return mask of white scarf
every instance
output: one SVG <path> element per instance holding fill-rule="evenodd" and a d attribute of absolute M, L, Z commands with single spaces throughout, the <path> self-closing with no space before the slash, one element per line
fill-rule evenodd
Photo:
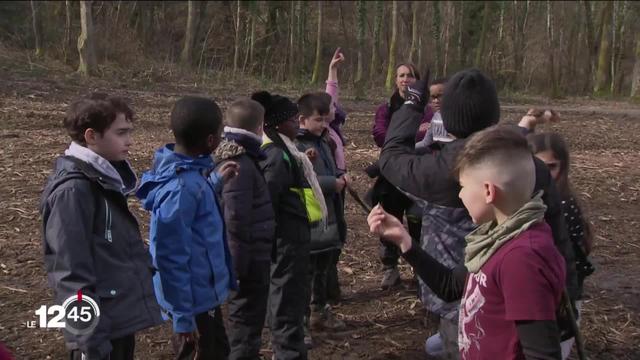
<path fill-rule="evenodd" d="M 314 196 L 318 202 L 322 212 L 322 219 L 321 221 L 325 229 L 328 217 L 328 212 L 325 200 L 312 164 L 308 158 L 307 155 L 299 151 L 296 147 L 293 141 L 283 134 L 277 133 L 280 137 L 289 151 L 303 170 L 303 173 L 313 192 Z M 265 133 L 263 137 L 271 141 Z"/>

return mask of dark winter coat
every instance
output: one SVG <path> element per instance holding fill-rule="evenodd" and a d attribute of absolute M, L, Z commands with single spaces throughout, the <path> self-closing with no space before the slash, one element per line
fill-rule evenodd
<path fill-rule="evenodd" d="M 327 229 L 322 229 L 320 225 L 312 228 L 311 235 L 311 252 L 316 253 L 341 248 L 344 243 L 346 236 L 346 224 L 344 216 L 343 203 L 343 199 L 341 194 L 336 192 L 336 179 L 343 174 L 338 171 L 332 151 L 327 139 L 328 135 L 324 136 L 318 136 L 312 134 L 306 130 L 302 129 L 296 139 L 296 146 L 302 153 L 311 148 L 315 149 L 317 155 L 312 162 L 320 187 L 322 190 L 327 208 Z"/>
<path fill-rule="evenodd" d="M 239 279 L 248 276 L 250 262 L 258 260 L 270 260 L 273 243 L 275 236 L 275 215 L 266 181 L 259 167 L 260 158 L 248 152 L 241 144 L 234 141 L 224 140 L 217 148 L 215 155 L 218 168 L 228 161 L 233 161 L 239 164 L 239 175 L 228 180 L 224 184 L 222 190 L 222 203 L 228 241 L 233 260 L 234 267 Z"/>
<path fill-rule="evenodd" d="M 259 162 L 266 181 L 275 215 L 276 225 L 276 239 L 272 251 L 272 262 L 277 258 L 278 243 L 289 249 L 294 249 L 301 245 L 308 247 L 310 239 L 310 230 L 306 207 L 299 195 L 291 189 L 299 189 L 304 187 L 302 174 L 296 174 L 291 166 L 292 161 L 280 147 L 270 142 L 263 145 L 263 150 L 266 155 L 266 159 Z"/>
<path fill-rule="evenodd" d="M 381 154 L 379 164 L 383 176 L 394 185 L 435 207 L 427 210 L 431 212 L 441 209 L 444 213 L 464 206 L 458 196 L 460 187 L 458 182 L 451 173 L 458 153 L 464 146 L 466 139 L 457 139 L 443 146 L 441 151 L 419 155 L 415 154 L 415 134 L 424 115 L 410 106 L 402 106 L 393 116 Z M 570 295 L 574 296 L 577 292 L 577 280 L 575 270 L 574 257 L 562 216 L 559 194 L 548 170 L 541 161 L 535 159 L 536 179 L 535 191 L 544 190 L 543 200 L 547 206 L 545 219 L 552 229 L 555 242 L 566 261 L 567 275 L 567 285 Z M 441 227 L 423 227 L 422 239 L 424 245 L 442 238 L 441 234 L 460 226 L 443 217 Z M 459 238 L 453 248 L 445 242 L 434 246 L 442 251 L 431 255 L 440 260 L 439 254 L 447 254 L 451 258 L 462 258 L 465 242 Z M 423 225 L 430 223 L 423 218 Z M 454 217 L 455 221 L 461 220 Z"/>
<path fill-rule="evenodd" d="M 122 184 L 90 164 L 72 156 L 64 156 L 57 159 L 52 173 L 42 195 L 41 210 L 43 220 L 44 258 L 49 284 L 54 289 L 56 305 L 81 290 L 84 296 L 90 296 L 98 305 L 101 315 L 98 325 L 90 335 L 77 336 L 65 331 L 64 335 L 69 349 L 79 349 L 91 358 L 106 358 L 111 350 L 110 339 L 118 338 L 161 323 L 160 309 L 155 299 L 152 280 L 153 270 L 150 257 L 141 237 L 137 220 L 128 207 Z M 135 188 L 136 176 L 125 161 L 114 165 L 123 180 L 125 189 Z"/>

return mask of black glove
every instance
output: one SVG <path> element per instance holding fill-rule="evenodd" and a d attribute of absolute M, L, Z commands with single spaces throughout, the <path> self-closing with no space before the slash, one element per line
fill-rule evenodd
<path fill-rule="evenodd" d="M 414 106 L 416 110 L 422 112 L 427 103 L 427 99 L 428 99 L 430 95 L 427 80 L 418 80 L 413 84 L 408 86 L 405 103 Z"/>

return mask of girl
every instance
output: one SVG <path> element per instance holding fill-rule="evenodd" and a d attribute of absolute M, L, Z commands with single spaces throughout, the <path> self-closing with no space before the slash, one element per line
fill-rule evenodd
<path fill-rule="evenodd" d="M 594 272 L 594 268 L 588 259 L 592 246 L 593 235 L 588 222 L 581 211 L 581 207 L 574 194 L 569 179 L 570 158 L 568 147 L 562 136 L 556 133 L 542 133 L 538 134 L 530 134 L 528 138 L 530 146 L 536 157 L 545 162 L 556 183 L 561 196 L 562 206 L 565 222 L 575 255 L 578 276 L 579 296 L 575 306 L 580 312 L 583 285 L 584 279 Z M 562 349 L 563 359 L 567 358 L 570 352 L 574 338 L 562 342 Z"/>

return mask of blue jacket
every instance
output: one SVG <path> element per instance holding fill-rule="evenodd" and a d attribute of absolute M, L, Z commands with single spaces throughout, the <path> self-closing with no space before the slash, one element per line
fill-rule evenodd
<path fill-rule="evenodd" d="M 156 151 L 152 170 L 144 173 L 137 195 L 142 201 L 145 209 L 151 211 L 150 234 L 150 250 L 157 272 L 153 278 L 156 297 L 160 305 L 169 315 L 173 322 L 173 328 L 175 333 L 190 332 L 196 330 L 195 315 L 209 310 L 222 304 L 235 284 L 231 264 L 231 259 L 224 233 L 224 225 L 213 187 L 206 177 L 215 165 L 210 155 L 193 158 L 173 152 L 173 144 L 169 144 Z"/>

